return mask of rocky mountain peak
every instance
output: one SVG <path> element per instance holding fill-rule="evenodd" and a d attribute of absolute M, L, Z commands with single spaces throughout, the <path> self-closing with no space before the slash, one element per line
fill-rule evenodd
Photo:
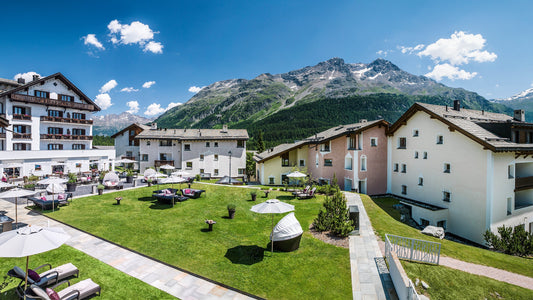
<path fill-rule="evenodd" d="M 401 69 L 399 68 L 391 62 L 387 60 L 380 58 L 378 58 L 369 64 L 368 67 L 373 69 L 376 72 L 386 73 L 392 71 L 401 71 Z"/>

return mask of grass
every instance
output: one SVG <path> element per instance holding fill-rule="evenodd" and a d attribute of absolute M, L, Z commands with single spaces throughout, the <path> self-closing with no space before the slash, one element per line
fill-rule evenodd
<path fill-rule="evenodd" d="M 80 271 L 79 278 L 74 277 L 68 280 L 73 284 L 85 279 L 90 278 L 96 283 L 100 285 L 102 290 L 101 296 L 96 299 L 135 299 L 142 295 L 144 299 L 175 299 L 174 297 L 133 277 L 129 276 L 118 270 L 69 246 L 64 245 L 57 249 L 29 257 L 29 268 L 35 268 L 43 264 L 49 263 L 54 267 L 70 262 L 76 266 Z M 26 258 L 2 258 L 0 261 L 0 268 L 3 276 L 10 269 L 16 265 L 24 269 L 25 268 Z M 16 279 L 0 292 L 0 299 L 17 299 L 17 295 L 15 289 L 20 280 Z M 57 291 L 64 289 L 68 286 L 65 284 L 56 288 Z"/>
<path fill-rule="evenodd" d="M 442 240 L 420 233 L 420 231 L 399 221 L 401 214 L 391 206 L 398 203 L 398 200 L 393 198 L 382 198 L 372 199 L 365 195 L 361 195 L 362 200 L 371 222 L 374 229 L 383 240 L 386 233 L 396 235 L 431 241 L 442 243 L 441 250 L 441 254 L 461 260 L 482 265 L 490 266 L 531 277 L 533 277 L 533 258 L 523 258 L 504 254 L 448 240 Z"/>
<path fill-rule="evenodd" d="M 268 245 L 271 228 L 271 216 L 259 214 L 250 211 L 251 206 L 266 200 L 260 192 L 256 202 L 250 201 L 249 189 L 208 185 L 195 183 L 192 187 L 204 189 L 208 192 L 198 199 L 192 199 L 172 206 L 155 202 L 151 198 L 152 191 L 170 185 L 147 187 L 76 199 L 69 205 L 55 212 L 45 212 L 51 217 L 162 261 L 250 293 L 270 299 L 344 299 L 352 297 L 351 288 L 349 250 L 330 245 L 314 238 L 308 231 L 309 226 L 318 213 L 323 201 L 321 196 L 308 200 L 295 200 L 290 193 L 271 191 L 269 198 L 276 198 L 295 205 L 295 214 L 304 229 L 300 249 L 290 253 L 276 252 L 271 256 Z M 231 203 L 237 204 L 235 219 L 228 219 L 226 206 Z M 206 232 L 205 218 L 217 221 L 212 232 Z M 123 197 L 120 205 L 113 205 L 118 194 Z M 275 215 L 274 223 L 281 219 L 281 215 Z"/>
<path fill-rule="evenodd" d="M 402 261 L 402 264 L 406 272 L 413 282 L 418 278 L 428 283 L 429 287 L 426 292 L 420 285 L 416 290 L 420 293 L 429 294 L 430 299 L 448 299 L 452 300 L 459 299 L 513 299 L 517 300 L 522 299 L 533 299 L 533 291 L 517 286 L 495 280 L 442 266 L 424 264 Z"/>

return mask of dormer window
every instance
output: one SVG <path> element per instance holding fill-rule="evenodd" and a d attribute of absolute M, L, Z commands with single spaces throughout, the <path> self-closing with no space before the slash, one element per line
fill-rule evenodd
<path fill-rule="evenodd" d="M 330 142 L 328 142 L 330 141 L 326 142 L 320 145 L 320 151 L 323 152 L 330 152 L 331 148 L 330 147 Z"/>

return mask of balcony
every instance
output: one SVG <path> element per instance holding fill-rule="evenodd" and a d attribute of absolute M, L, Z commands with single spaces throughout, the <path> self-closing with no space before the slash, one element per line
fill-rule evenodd
<path fill-rule="evenodd" d="M 53 99 L 37 97 L 33 96 L 13 93 L 10 97 L 12 101 L 17 101 L 27 103 L 32 103 L 50 106 L 54 106 L 71 108 L 76 109 L 92 111 L 97 111 L 96 105 L 71 102 Z"/>
<path fill-rule="evenodd" d="M 80 135 L 75 135 L 55 134 L 41 134 L 39 139 L 46 140 L 92 140 L 94 136 Z"/>
<path fill-rule="evenodd" d="M 13 133 L 13 139 L 31 139 L 32 137 L 31 138 L 31 133 Z"/>
<path fill-rule="evenodd" d="M 83 119 L 76 119 L 59 117 L 45 116 L 41 116 L 40 119 L 41 122 L 57 122 L 64 123 L 83 124 L 93 125 L 93 120 Z"/>
<path fill-rule="evenodd" d="M 515 181 L 515 192 L 518 191 L 529 189 L 532 189 L 533 187 L 533 176 L 529 176 L 531 177 L 524 177 L 516 178 Z"/>
<path fill-rule="evenodd" d="M 13 120 L 27 120 L 31 121 L 31 117 L 32 117 L 31 115 L 23 114 L 13 114 Z"/>
<path fill-rule="evenodd" d="M 0 133 L 0 139 L 5 139 L 6 137 L 6 133 L 4 132 L 2 133 Z"/>
<path fill-rule="evenodd" d="M 155 166 L 156 168 L 161 166 L 163 165 L 167 165 L 174 166 L 174 160 L 155 160 Z"/>

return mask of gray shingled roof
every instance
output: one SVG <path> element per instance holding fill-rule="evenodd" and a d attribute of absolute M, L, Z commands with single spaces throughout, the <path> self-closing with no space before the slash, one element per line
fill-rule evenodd
<path fill-rule="evenodd" d="M 248 133 L 246 129 L 228 129 L 224 131 L 220 129 L 160 129 L 155 130 L 149 129 L 150 130 L 145 130 L 135 137 L 138 139 L 167 139 L 190 140 L 245 140 L 249 139 Z"/>

